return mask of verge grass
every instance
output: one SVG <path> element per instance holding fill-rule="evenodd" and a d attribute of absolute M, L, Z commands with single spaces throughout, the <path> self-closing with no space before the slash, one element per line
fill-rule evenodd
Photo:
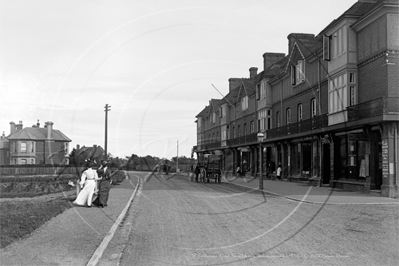
<path fill-rule="evenodd" d="M 27 236 L 42 225 L 54 217 L 71 207 L 69 199 L 60 199 L 50 200 L 52 201 L 26 199 L 28 200 L 9 201 L 0 203 L 0 248 L 3 248 L 12 243 Z"/>

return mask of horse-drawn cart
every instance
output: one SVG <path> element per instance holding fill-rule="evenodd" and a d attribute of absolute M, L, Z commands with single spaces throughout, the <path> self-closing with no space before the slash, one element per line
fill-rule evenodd
<path fill-rule="evenodd" d="M 204 154 L 200 161 L 199 159 L 199 164 L 201 172 L 201 181 L 205 182 L 205 180 L 209 183 L 211 178 L 212 179 L 217 183 L 221 184 L 221 156 L 217 155 L 210 154 Z"/>

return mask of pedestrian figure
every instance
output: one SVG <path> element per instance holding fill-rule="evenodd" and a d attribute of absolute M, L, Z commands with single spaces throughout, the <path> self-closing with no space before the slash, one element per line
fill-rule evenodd
<path fill-rule="evenodd" d="M 238 177 L 241 173 L 241 168 L 238 166 L 236 170 L 236 173 Z"/>
<path fill-rule="evenodd" d="M 282 174 L 282 167 L 281 163 L 280 163 L 277 168 L 276 175 L 278 180 L 281 180 Z"/>
<path fill-rule="evenodd" d="M 102 178 L 99 182 L 99 188 L 98 195 L 97 199 L 92 203 L 102 208 L 106 206 L 107 206 L 109 196 L 109 192 L 111 187 L 112 182 L 111 177 L 111 171 L 108 167 L 108 163 L 105 159 L 100 167 L 97 171 L 98 175 Z"/>
<path fill-rule="evenodd" d="M 91 207 L 92 203 L 93 196 L 96 185 L 96 180 L 102 180 L 98 176 L 96 171 L 92 169 L 94 163 L 90 161 L 88 161 L 85 165 L 89 168 L 83 172 L 81 176 L 81 179 L 79 183 L 80 188 L 82 188 L 79 193 L 77 197 L 73 203 L 76 205 L 80 206 L 84 206 Z"/>
<path fill-rule="evenodd" d="M 198 178 L 200 174 L 200 168 L 198 164 L 196 164 L 195 169 L 195 180 L 198 184 L 198 181 L 199 183 Z"/>

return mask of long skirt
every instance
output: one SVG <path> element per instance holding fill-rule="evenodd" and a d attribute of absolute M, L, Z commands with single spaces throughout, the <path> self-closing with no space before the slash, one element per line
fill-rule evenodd
<path fill-rule="evenodd" d="M 96 183 L 95 180 L 86 180 L 83 188 L 79 193 L 77 197 L 73 203 L 77 205 L 84 206 L 91 206 Z"/>
<path fill-rule="evenodd" d="M 101 180 L 99 183 L 99 187 L 98 196 L 96 200 L 92 203 L 98 206 L 107 206 L 108 199 L 109 197 L 109 193 L 111 186 L 110 182 L 107 180 Z"/>

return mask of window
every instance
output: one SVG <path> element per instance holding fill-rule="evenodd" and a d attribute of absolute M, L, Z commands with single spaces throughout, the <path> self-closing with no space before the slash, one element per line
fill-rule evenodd
<path fill-rule="evenodd" d="M 328 36 L 324 35 L 323 38 L 323 60 L 328 61 L 330 61 L 330 36 Z"/>
<path fill-rule="evenodd" d="M 235 138 L 236 134 L 235 133 L 235 128 L 233 125 L 232 132 L 232 138 Z"/>
<path fill-rule="evenodd" d="M 348 106 L 347 87 L 347 74 L 345 73 L 343 74 L 335 77 L 329 81 L 329 113 L 333 113 L 342 111 Z"/>
<path fill-rule="evenodd" d="M 14 142 L 14 152 L 17 152 L 18 150 L 18 142 Z"/>
<path fill-rule="evenodd" d="M 220 140 L 219 131 L 217 131 L 216 137 L 216 141 L 219 141 Z"/>
<path fill-rule="evenodd" d="M 291 111 L 289 107 L 286 111 L 286 121 L 287 125 L 291 123 Z"/>
<path fill-rule="evenodd" d="M 298 60 L 298 61 L 297 65 L 291 66 L 291 84 L 293 85 L 297 85 L 305 81 L 305 67 L 304 60 Z"/>
<path fill-rule="evenodd" d="M 258 112 L 259 126 L 259 131 L 267 130 L 266 129 L 265 121 L 266 115 L 266 110 L 263 110 Z"/>
<path fill-rule="evenodd" d="M 248 124 L 244 123 L 244 135 L 243 133 L 244 136 L 247 135 L 247 125 Z"/>
<path fill-rule="evenodd" d="M 36 143 L 32 142 L 31 143 L 31 152 L 34 153 L 34 144 Z M 68 143 L 64 143 L 66 144 L 66 147 L 68 147 Z"/>
<path fill-rule="evenodd" d="M 67 142 L 64 143 L 64 148 L 65 154 L 68 154 L 69 147 L 69 143 Z"/>
<path fill-rule="evenodd" d="M 21 152 L 27 152 L 27 143 L 25 142 L 21 142 Z M 26 162 L 25 163 L 26 165 Z"/>
<path fill-rule="evenodd" d="M 303 116 L 302 111 L 302 104 L 299 104 L 297 108 L 298 122 L 302 121 Z"/>
<path fill-rule="evenodd" d="M 350 89 L 350 100 L 349 105 L 352 106 L 356 104 L 355 97 L 355 86 L 350 86 L 349 91 Z"/>
<path fill-rule="evenodd" d="M 267 110 L 267 129 L 271 129 L 271 111 L 269 110 Z"/>
<path fill-rule="evenodd" d="M 261 83 L 261 92 L 260 90 L 261 94 L 260 97 L 262 98 L 260 99 L 266 98 L 266 90 L 265 83 Z"/>
<path fill-rule="evenodd" d="M 25 165 L 26 163 L 27 165 L 27 160 L 26 159 L 22 159 L 20 160 L 21 164 Z"/>
<path fill-rule="evenodd" d="M 213 112 L 211 118 L 211 123 L 215 123 L 216 121 L 216 114 L 217 113 Z"/>
<path fill-rule="evenodd" d="M 255 122 L 251 121 L 250 126 L 250 132 L 253 133 L 255 132 L 254 123 Z"/>
<path fill-rule="evenodd" d="M 230 128 L 231 127 L 227 126 L 226 134 L 226 138 L 229 139 L 230 137 L 230 136 L 229 132 Z"/>
<path fill-rule="evenodd" d="M 334 58 L 334 59 L 346 53 L 347 47 L 347 30 L 346 25 L 335 31 L 332 35 L 332 48 L 331 46 L 332 54 L 332 58 Z"/>
<path fill-rule="evenodd" d="M 316 116 L 317 112 L 317 103 L 315 98 L 314 97 L 311 101 L 311 117 L 314 118 L 312 117 Z"/>
<path fill-rule="evenodd" d="M 355 80 L 355 73 L 349 73 L 349 83 L 351 84 L 355 84 L 356 83 Z"/>
<path fill-rule="evenodd" d="M 277 123 L 277 127 L 280 127 L 280 112 L 278 112 L 276 113 Z"/>
<path fill-rule="evenodd" d="M 31 164 L 34 164 L 34 159 L 31 159 Z"/>
<path fill-rule="evenodd" d="M 241 104 L 242 110 L 244 110 L 248 109 L 248 96 L 244 96 L 246 97 L 241 98 Z"/>
<path fill-rule="evenodd" d="M 256 84 L 256 99 L 259 100 L 260 100 L 260 98 L 261 90 L 260 92 L 261 88 L 260 83 Z"/>
<path fill-rule="evenodd" d="M 241 135 L 240 126 L 239 124 L 237 129 L 238 131 L 238 137 L 242 136 Z"/>

